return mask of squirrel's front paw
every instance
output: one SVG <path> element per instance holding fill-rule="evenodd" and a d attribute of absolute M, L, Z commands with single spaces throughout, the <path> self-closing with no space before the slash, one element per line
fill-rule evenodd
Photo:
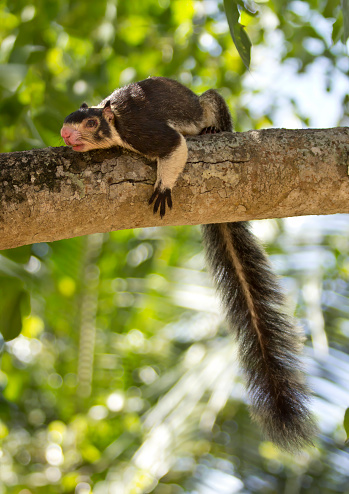
<path fill-rule="evenodd" d="M 160 206 L 160 216 L 162 219 L 165 214 L 166 210 L 166 202 L 168 203 L 167 204 L 170 209 L 172 208 L 172 204 L 171 189 L 168 188 L 161 190 L 158 186 L 154 191 L 148 202 L 150 206 L 154 201 L 154 206 L 153 210 L 154 214 L 156 214 Z"/>
<path fill-rule="evenodd" d="M 200 134 L 198 135 L 211 134 L 215 134 L 220 132 L 221 131 L 217 128 L 213 126 L 209 127 L 207 127 L 201 130 Z"/>

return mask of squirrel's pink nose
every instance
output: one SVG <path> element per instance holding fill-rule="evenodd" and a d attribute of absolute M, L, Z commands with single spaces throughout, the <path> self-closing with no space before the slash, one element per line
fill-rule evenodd
<path fill-rule="evenodd" d="M 61 135 L 63 139 L 66 139 L 70 137 L 72 133 L 72 130 L 66 127 L 62 127 L 61 131 Z"/>

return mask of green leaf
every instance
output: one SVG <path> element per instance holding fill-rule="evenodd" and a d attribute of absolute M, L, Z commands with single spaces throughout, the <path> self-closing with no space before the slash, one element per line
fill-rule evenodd
<path fill-rule="evenodd" d="M 31 245 L 27 245 L 23 246 L 11 249 L 3 250 L 0 253 L 3 256 L 15 262 L 23 264 L 26 264 L 29 260 L 31 256 Z"/>
<path fill-rule="evenodd" d="M 258 13 L 258 8 L 256 4 L 253 0 L 240 0 L 239 3 L 249 15 L 254 16 Z"/>
<path fill-rule="evenodd" d="M 344 419 L 344 427 L 347 437 L 345 443 L 348 444 L 349 442 L 349 408 L 347 408 L 345 412 Z"/>
<path fill-rule="evenodd" d="M 335 44 L 342 38 L 343 32 L 343 16 L 342 11 L 340 11 L 338 17 L 334 23 L 332 29 L 332 38 L 333 44 Z"/>
<path fill-rule="evenodd" d="M 239 23 L 240 15 L 237 2 L 234 0 L 224 0 L 224 7 L 226 14 L 231 34 L 233 41 L 242 60 L 247 69 L 250 65 L 250 54 L 252 45 L 250 40 L 243 26 Z"/>
<path fill-rule="evenodd" d="M 347 444 L 349 441 L 349 408 L 347 408 L 345 413 L 344 420 L 344 428 L 346 432 L 346 436 L 347 436 L 345 443 Z"/>
<path fill-rule="evenodd" d="M 22 329 L 22 316 L 27 314 L 30 310 L 30 305 L 29 294 L 23 287 L 23 282 L 15 278 L 11 278 L 3 275 L 0 279 L 0 331 L 6 341 L 12 340 L 18 336 Z"/>
<path fill-rule="evenodd" d="M 341 0 L 341 3 L 343 15 L 343 40 L 342 38 L 343 43 L 347 43 L 346 42 L 349 37 L 349 0 Z"/>
<path fill-rule="evenodd" d="M 338 5 L 338 1 L 336 0 L 326 0 L 326 4 L 324 6 L 322 10 L 322 13 L 323 17 L 328 18 L 333 18 L 337 16 Z"/>

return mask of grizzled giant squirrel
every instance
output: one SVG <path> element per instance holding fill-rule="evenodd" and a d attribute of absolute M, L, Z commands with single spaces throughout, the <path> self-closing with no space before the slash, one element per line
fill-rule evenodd
<path fill-rule="evenodd" d="M 297 449 L 311 442 L 315 427 L 308 408 L 309 394 L 303 378 L 298 357 L 302 339 L 293 323 L 282 311 L 283 296 L 263 250 L 245 222 L 202 225 L 206 257 L 227 314 L 227 318 L 235 333 L 238 344 L 240 361 L 246 375 L 247 387 L 250 395 L 252 416 L 261 426 L 266 435 L 280 447 L 291 450 Z M 88 107 L 85 103 L 76 111 L 66 117 L 60 133 L 66 144 L 81 152 L 95 149 L 121 146 L 157 160 L 157 178 L 149 204 L 154 203 L 154 213 L 160 212 L 161 217 L 165 216 L 166 206 L 172 208 L 171 192 L 187 161 L 187 146 L 184 136 L 225 131 L 232 132 L 232 122 L 229 110 L 223 98 L 214 90 L 208 90 L 199 97 L 180 83 L 163 77 L 151 77 L 145 80 L 117 89 L 96 107 Z"/>

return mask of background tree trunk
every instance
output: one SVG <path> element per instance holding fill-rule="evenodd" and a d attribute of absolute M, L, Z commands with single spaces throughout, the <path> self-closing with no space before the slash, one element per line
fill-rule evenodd
<path fill-rule="evenodd" d="M 49 148 L 0 154 L 1 199 L 0 220 L 0 250 L 37 242 L 58 240 L 86 234 L 138 227 L 222 222 L 312 214 L 349 213 L 349 180 L 348 176 L 349 128 L 298 130 L 273 129 L 188 138 L 189 156 L 185 169 L 173 191 L 173 209 L 167 212 L 163 219 L 153 214 L 148 202 L 156 176 L 156 163 L 120 148 L 82 153 L 77 153 L 66 147 Z"/>

